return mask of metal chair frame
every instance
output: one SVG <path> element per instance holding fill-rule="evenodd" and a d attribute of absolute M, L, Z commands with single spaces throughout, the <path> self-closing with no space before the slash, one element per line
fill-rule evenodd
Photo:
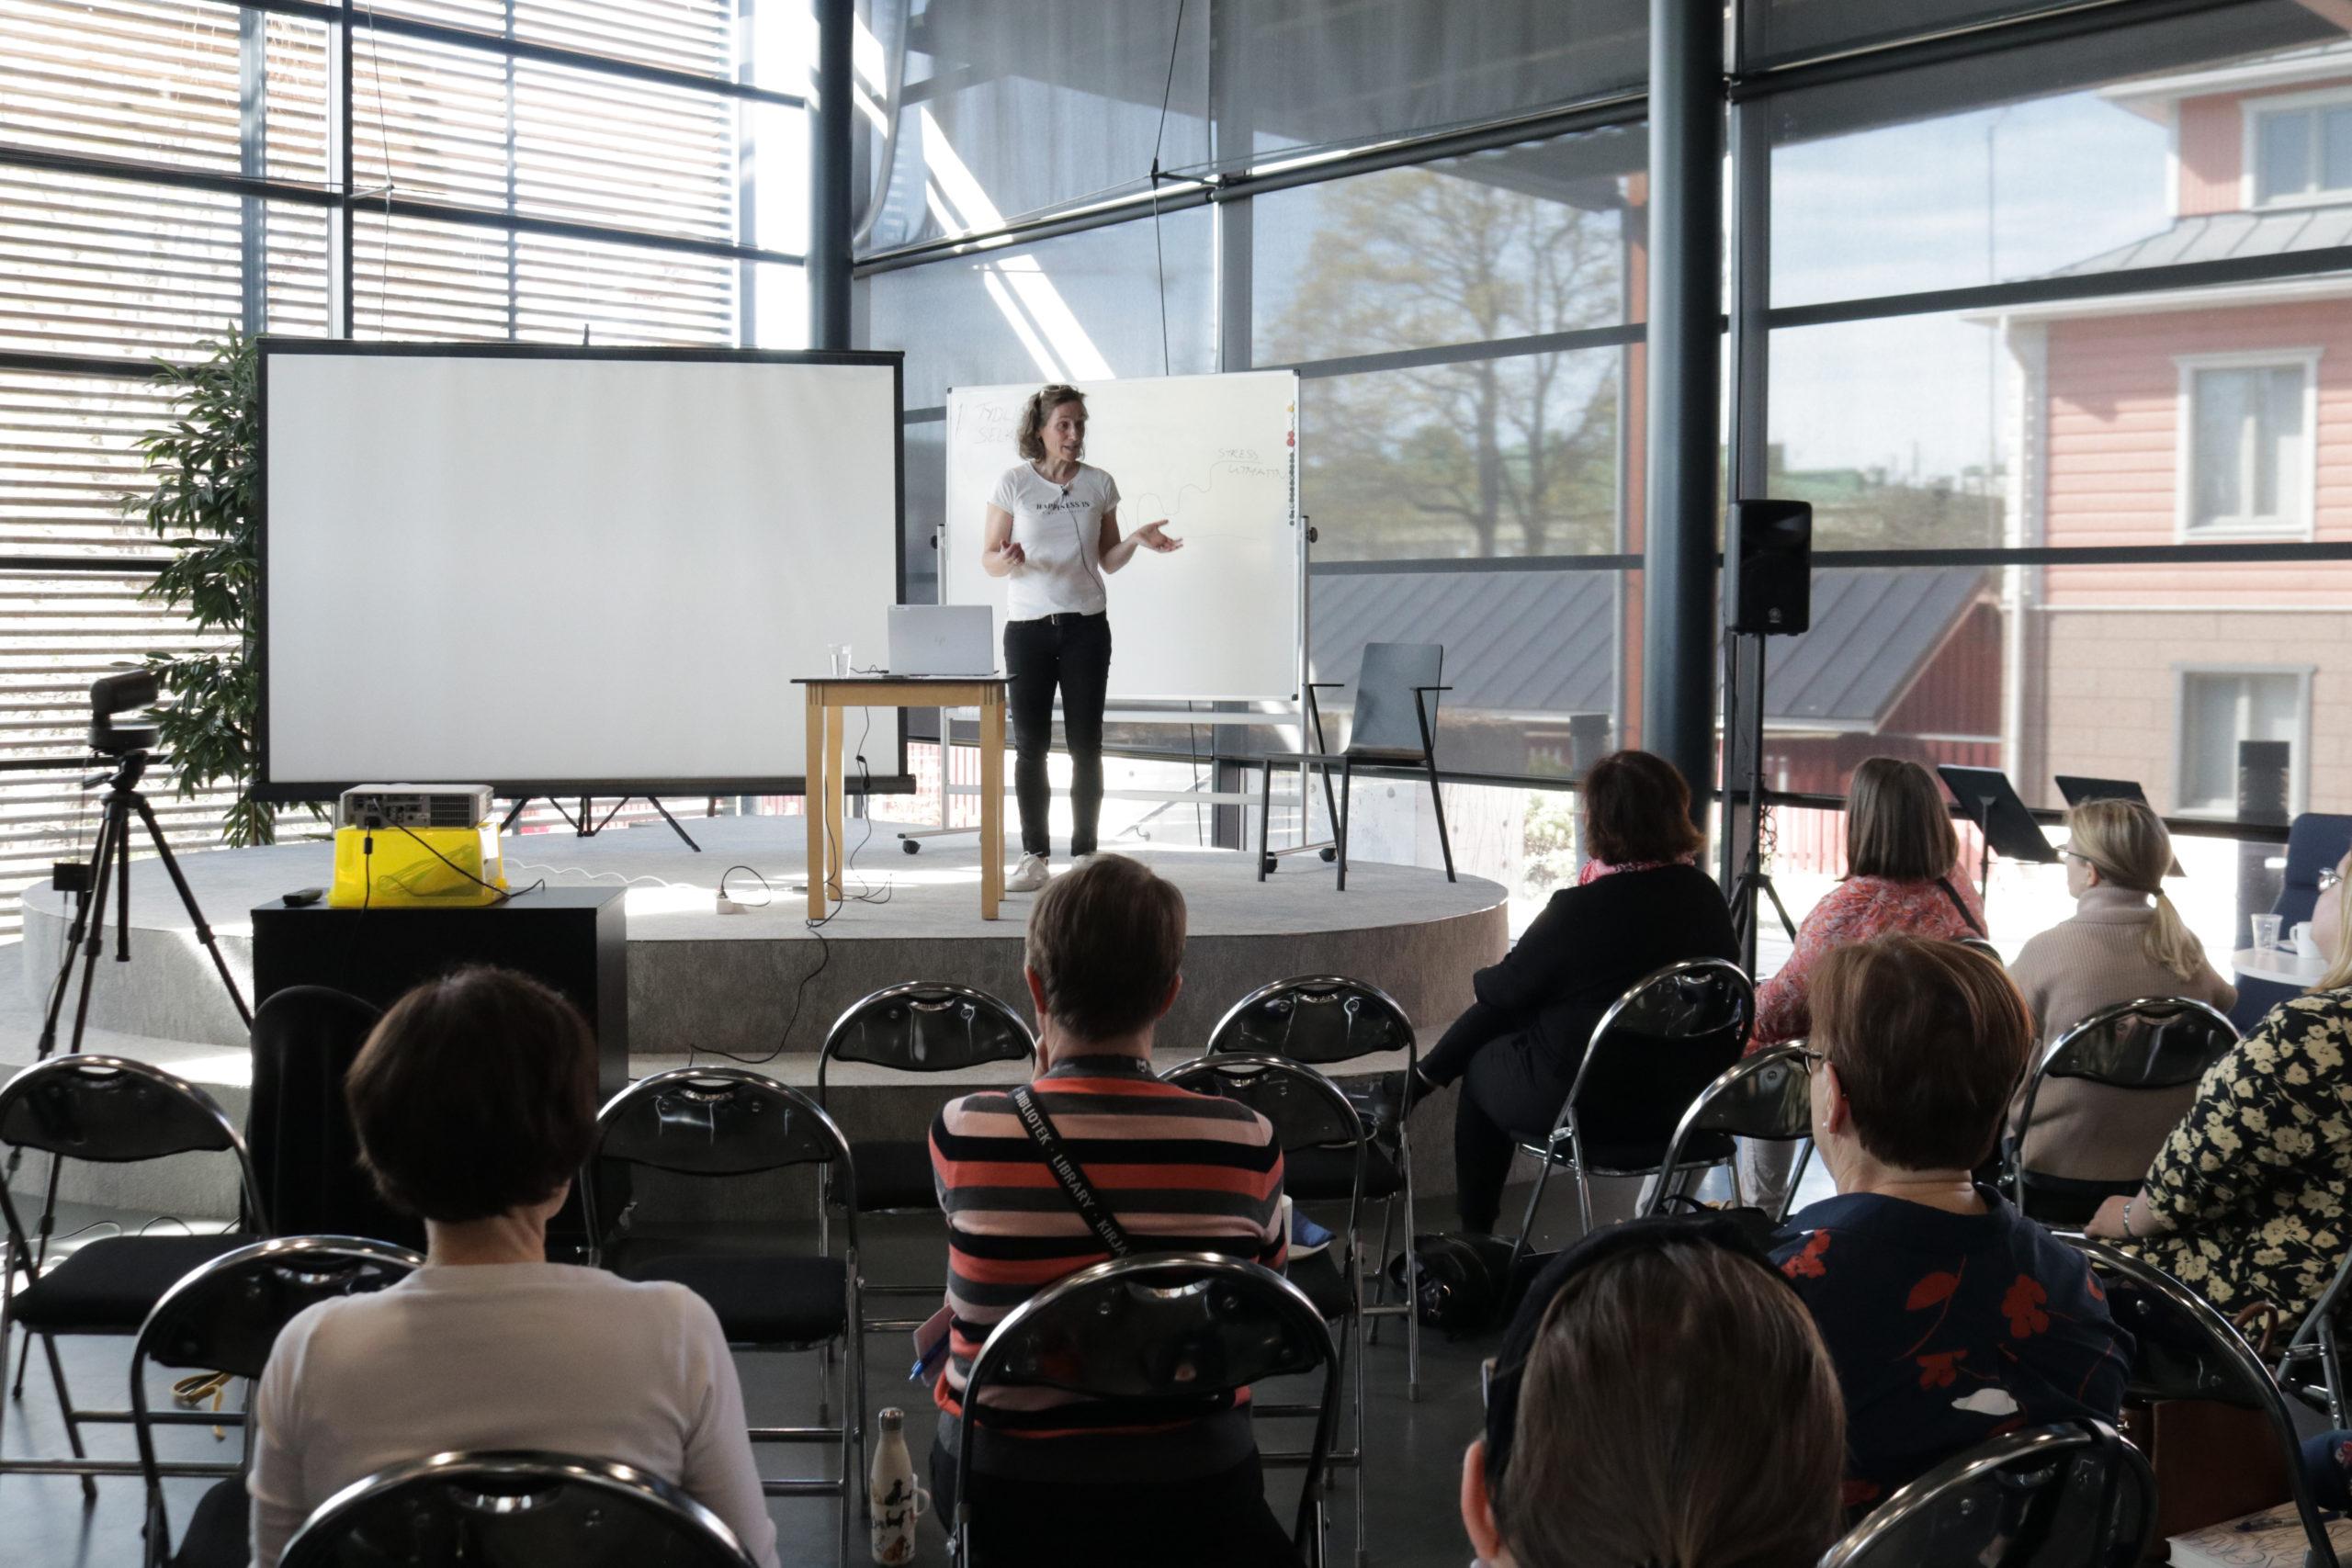
<path fill-rule="evenodd" d="M 158 1568 L 174 1555 L 163 1482 L 164 1476 L 219 1475 L 220 1466 L 161 1461 L 155 1451 L 153 1428 L 159 1425 L 219 1425 L 220 1416 L 195 1411 L 153 1412 L 149 1407 L 144 1375 L 148 1365 L 226 1373 L 250 1381 L 261 1375 L 267 1355 L 235 1365 L 219 1365 L 211 1356 L 199 1360 L 166 1359 L 157 1342 L 189 1313 L 211 1304 L 213 1296 L 240 1292 L 254 1276 L 290 1268 L 312 1270 L 322 1286 L 266 1327 L 266 1339 L 273 1343 L 293 1314 L 315 1302 L 350 1293 L 324 1287 L 328 1270 L 338 1264 L 399 1269 L 401 1277 L 424 1265 L 424 1258 L 409 1249 L 359 1237 L 309 1235 L 266 1240 L 213 1259 L 188 1273 L 158 1302 L 134 1337 L 129 1369 L 130 1404 L 145 1490 L 144 1563 Z M 240 1477 L 251 1466 L 253 1428 L 248 1420 L 243 1426 L 243 1452 L 227 1474 Z"/>
<path fill-rule="evenodd" d="M 1198 1092 L 1233 1098 L 1266 1115 L 1261 1101 L 1233 1089 L 1266 1074 L 1298 1081 L 1339 1123 L 1355 1128 L 1354 1135 L 1341 1142 L 1319 1141 L 1283 1142 L 1281 1123 L 1269 1116 L 1286 1156 L 1295 1147 L 1348 1147 L 1353 1151 L 1353 1182 L 1342 1236 L 1345 1245 L 1342 1260 L 1350 1288 L 1339 1350 L 1352 1375 L 1354 1415 L 1351 1446 L 1327 1453 L 1327 1472 L 1346 1469 L 1355 1472 L 1354 1515 L 1357 1563 L 1369 1562 L 1363 1472 L 1365 1450 L 1365 1328 L 1360 1225 L 1370 1134 L 1352 1103 L 1330 1078 L 1310 1066 L 1277 1056 L 1232 1054 L 1194 1058 L 1162 1073 L 1162 1080 Z M 1252 1417 L 1274 1419 L 1310 1416 L 1319 1413 L 1314 1404 L 1252 1403 Z M 1310 1457 L 1303 1451 L 1261 1452 L 1261 1463 L 1272 1469 L 1305 1465 Z"/>
<path fill-rule="evenodd" d="M 1521 1140 L 1519 1149 L 1538 1160 L 1538 1170 L 1510 1255 L 1514 1269 L 1527 1248 L 1551 1171 L 1564 1164 L 1575 1174 L 1580 1226 L 1588 1234 L 1593 1227 L 1590 1175 L 1627 1176 L 1657 1174 L 1660 1192 L 1673 1188 L 1680 1173 L 1662 1162 L 1665 1154 L 1680 1152 L 1670 1143 L 1657 1166 L 1641 1170 L 1592 1170 L 1584 1152 L 1584 1131 L 1578 1107 L 1586 1083 L 1616 1022 L 1654 987 L 1697 975 L 1713 975 L 1735 981 L 1745 1016 L 1739 1021 L 1740 1045 L 1734 1050 L 1734 1070 L 1755 1021 L 1754 985 L 1746 973 L 1727 959 L 1706 958 L 1679 961 L 1654 971 L 1634 982 L 1603 1014 L 1595 1026 L 1553 1127 L 1542 1145 Z M 1708 1088 L 1723 1083 L 1721 1075 Z"/>
<path fill-rule="evenodd" d="M 664 1518 L 682 1546 L 692 1547 L 707 1563 L 755 1568 L 748 1552 L 719 1517 L 674 1485 L 647 1472 L 616 1462 L 537 1450 L 445 1452 L 380 1471 L 352 1483 L 323 1503 L 288 1542 L 280 1568 L 335 1568 L 351 1560 L 343 1551 L 345 1535 L 373 1513 L 404 1504 L 413 1510 L 421 1506 L 420 1498 L 440 1489 L 474 1485 L 484 1490 L 457 1505 L 508 1519 L 530 1517 L 534 1511 L 530 1499 L 511 1495 L 518 1483 L 579 1487 L 620 1505 Z M 548 1556 L 543 1561 L 579 1562 L 568 1554 Z M 551 1551 L 580 1543 L 548 1542 Z"/>
<path fill-rule="evenodd" d="M 1989 1477 L 2043 1470 L 2084 1450 L 2101 1450 L 2138 1483 L 2143 1502 L 2137 1533 L 2128 1543 L 2119 1540 L 2103 1563 L 2067 1563 L 2064 1568 L 2123 1568 L 2137 1562 L 2154 1526 L 2154 1477 L 2146 1461 L 2109 1426 L 2095 1421 L 2041 1427 L 2004 1434 L 1951 1459 L 1901 1488 L 1837 1542 L 1821 1560 L 1820 1568 L 1880 1568 L 1877 1549 L 1900 1550 L 1899 1532 L 1921 1514 L 1931 1511 L 1957 1494 L 1967 1507 L 1970 1489 Z M 2013 1551 L 1981 1568 L 2024 1568 L 2033 1558 L 2017 1556 Z M 1883 1568 L 1913 1568 L 1913 1558 L 1888 1558 Z"/>
<path fill-rule="evenodd" d="M 646 1165 L 700 1179 L 721 1179 L 809 1164 L 838 1164 L 843 1180 L 845 1293 L 843 1327 L 840 1334 L 812 1344 L 730 1341 L 733 1348 L 758 1351 L 797 1351 L 829 1348 L 836 1337 L 843 1342 L 844 1379 L 842 1418 L 835 1424 L 820 1393 L 820 1425 L 804 1427 L 750 1427 L 747 1433 L 752 1443 L 840 1443 L 842 1478 L 838 1481 L 809 1477 L 761 1477 L 765 1495 L 839 1497 L 842 1561 L 849 1561 L 855 1508 L 864 1483 L 863 1418 L 866 1408 L 862 1297 L 857 1235 L 854 1161 L 847 1140 L 825 1110 L 801 1092 L 765 1075 L 741 1066 L 689 1066 L 659 1073 L 635 1082 L 607 1101 L 597 1116 L 595 1142 L 585 1163 L 580 1187 L 593 1266 L 605 1266 L 605 1232 L 596 1216 L 595 1171 L 600 1159 Z M 636 1101 L 718 1082 L 808 1117 L 832 1147 L 825 1161 L 799 1158 L 718 1172 L 661 1166 L 654 1162 L 603 1153 L 609 1129 Z M 822 1365 L 830 1376 L 830 1356 Z"/>
<path fill-rule="evenodd" d="M 1321 780 L 1334 829 L 1338 892 L 1346 890 L 1352 775 L 1360 768 L 1374 775 L 1420 778 L 1428 782 L 1435 809 L 1442 858 L 1449 883 L 1457 880 L 1434 754 L 1435 730 L 1440 695 L 1453 689 L 1443 682 L 1418 683 L 1411 685 L 1419 736 L 1419 756 L 1412 755 L 1410 748 L 1361 747 L 1353 733 L 1346 749 L 1332 753 L 1325 736 L 1317 692 L 1345 688 L 1343 682 L 1311 682 L 1305 684 L 1305 703 L 1316 750 L 1267 753 L 1256 759 L 1261 766 L 1257 876 L 1262 882 L 1278 855 L 1297 853 L 1322 847 L 1305 840 L 1305 772 L 1314 771 Z M 1269 851 L 1272 776 L 1277 765 L 1301 766 L 1302 843 L 1279 852 Z M 1336 764 L 1341 772 L 1341 784 L 1336 804 L 1331 800 L 1329 769 Z M 1438 652 L 1437 667 L 1442 682 L 1442 645 L 1374 645 L 1366 648 L 1388 646 L 1435 648 Z M 1357 682 L 1361 702 L 1363 673 L 1361 664 Z"/>
<path fill-rule="evenodd" d="M 255 1235 L 267 1234 L 266 1210 L 254 1163 L 243 1134 L 216 1100 L 196 1085 L 147 1063 L 112 1055 L 64 1054 L 23 1068 L 0 1088 L 0 1129 L 5 1129 L 13 1106 L 49 1081 L 97 1071 L 129 1076 L 185 1101 L 219 1133 L 219 1143 L 189 1143 L 98 1163 L 130 1164 L 190 1153 L 231 1153 L 236 1160 L 244 1206 Z M 12 1389 L 0 1402 L 0 1432 L 5 1432 L 6 1407 L 22 1395 L 25 1363 L 34 1337 L 40 1339 L 66 1430 L 71 1459 L 0 1459 L 0 1473 L 65 1474 L 80 1476 L 85 1499 L 96 1500 L 95 1477 L 141 1474 L 138 1461 L 90 1459 L 80 1428 L 85 1424 L 131 1424 L 135 1416 L 130 1409 L 85 1409 L 74 1405 L 52 1333 L 28 1330 Z M 37 1239 L 28 1232 L 5 1180 L 0 1180 L 0 1243 L 7 1249 L 0 1260 L 0 1367 L 4 1367 L 15 1317 L 16 1281 L 20 1271 L 28 1290 L 47 1266 L 51 1218 L 45 1211 Z M 10 1154 L 29 1148 L 50 1155 L 51 1181 L 63 1159 L 93 1157 L 77 1154 L 59 1142 L 8 1143 Z M 189 1423 L 241 1422 L 242 1416 L 189 1416 Z M 216 1467 L 195 1473 L 231 1474 L 235 1467 Z M 135 1330 L 106 1332 L 135 1339 Z"/>
<path fill-rule="evenodd" d="M 2280 1359 L 2277 1378 L 2282 1388 L 2325 1410 L 2333 1429 L 2352 1427 L 2352 1418 L 2347 1418 L 2348 1401 L 2337 1322 L 2352 1292 L 2352 1257 L 2348 1258 L 2299 1327 Z M 2298 1375 L 2299 1369 L 2314 1359 L 2318 1363 L 2322 1381 L 2313 1386 Z"/>
<path fill-rule="evenodd" d="M 2242 1038 L 2229 1017 L 2207 1004 L 2188 998 L 2154 997 L 2132 999 L 2102 1007 L 2065 1030 L 2028 1074 L 2016 1130 L 2005 1132 L 2002 1141 L 2002 1179 L 2022 1211 L 2025 1207 L 2025 1145 L 2032 1127 L 2033 1111 L 2044 1081 L 2051 1077 L 2067 1078 L 2122 1091 L 2170 1089 L 2195 1084 L 2228 1047 L 2206 1056 L 2192 1072 L 2169 1077 L 2126 1081 L 2076 1069 L 2075 1057 L 2082 1053 L 2082 1045 L 2121 1018 L 2148 1014 L 2170 1021 L 2199 1018 L 2219 1030 L 2230 1044 Z M 2137 1182 L 2116 1184 L 2119 1194 L 2136 1190 Z"/>
<path fill-rule="evenodd" d="M 878 989 L 853 1003 L 833 1024 L 821 1045 L 816 1064 L 815 1099 L 820 1107 L 827 1107 L 828 1069 L 833 1060 L 852 1061 L 909 1075 L 954 1071 L 995 1062 L 1036 1061 L 1035 1032 L 1012 1006 L 984 990 L 950 982 L 905 982 Z M 842 1054 L 853 1030 L 873 1011 L 901 1002 L 917 1011 L 964 1004 L 981 1010 L 1012 1029 L 1026 1048 L 1018 1054 L 984 1049 L 929 1065 L 882 1061 L 873 1057 Z M 866 1282 L 865 1295 L 894 1299 L 917 1298 L 935 1302 L 944 1295 L 944 1280 L 928 1283 Z M 831 1199 L 829 1179 L 820 1177 L 818 1221 L 820 1247 L 829 1247 Z M 913 1331 L 926 1320 L 875 1318 L 866 1325 L 867 1332 Z M 937 1213 L 935 1203 L 922 1209 L 867 1209 L 868 1213 Z"/>
<path fill-rule="evenodd" d="M 1377 1343 L 1378 1319 L 1401 1315 L 1406 1324 L 1408 1401 L 1418 1402 L 1419 1322 L 1415 1309 L 1419 1282 L 1418 1257 L 1411 1244 L 1417 1207 L 1408 1108 L 1396 1116 L 1397 1165 L 1402 1192 L 1383 1197 L 1383 1228 L 1373 1262 L 1377 1299 L 1362 1310 L 1369 1322 L 1368 1342 Z M 1266 1054 L 1323 1068 L 1374 1054 L 1377 1047 L 1317 1059 L 1294 1055 L 1258 1041 L 1239 1042 L 1236 1038 L 1254 1011 L 1277 998 L 1343 992 L 1383 1011 L 1405 1043 L 1407 1083 L 1411 1083 L 1418 1062 L 1418 1032 L 1402 1006 L 1377 986 L 1342 976 L 1325 975 L 1298 976 L 1264 985 L 1244 996 L 1226 1011 L 1210 1033 L 1206 1055 Z M 1395 1230 L 1398 1196 L 1403 1199 L 1406 1272 L 1399 1303 L 1388 1303 L 1389 1281 L 1379 1262 L 1386 1258 Z"/>
<path fill-rule="evenodd" d="M 2157 1266 L 2098 1240 L 2068 1235 L 2064 1237 L 2088 1257 L 2095 1270 L 2119 1278 L 2173 1314 L 2179 1326 L 2196 1331 L 2214 1361 L 2197 1366 L 2195 1388 L 2150 1390 L 2161 1396 L 2208 1398 L 2262 1412 L 2268 1418 L 2289 1478 L 2291 1496 L 2310 1546 L 2306 1568 L 2341 1568 L 2301 1463 L 2300 1439 L 2278 1382 L 2237 1330 L 2212 1305 Z M 2125 1324 L 2138 1337 L 2143 1359 L 2149 1337 L 2135 1325 Z M 2107 1291 L 2111 1311 L 2116 1310 L 2115 1289 Z"/>
<path fill-rule="evenodd" d="M 1167 1299 L 1220 1290 L 1254 1294 L 1310 1347 L 1312 1357 L 1289 1368 L 1267 1368 L 1232 1381 L 1193 1381 L 1168 1393 L 1170 1403 L 1192 1404 L 1207 1395 L 1229 1392 L 1267 1376 L 1325 1368 L 1324 1387 L 1294 1529 L 1294 1544 L 1315 1568 L 1323 1566 L 1321 1517 L 1323 1481 L 1336 1431 L 1340 1354 L 1321 1314 L 1296 1286 L 1257 1263 L 1208 1253 L 1146 1253 L 1097 1264 L 1066 1277 L 1016 1307 L 996 1325 L 974 1359 L 964 1393 L 956 1458 L 958 1482 L 950 1547 L 959 1562 L 969 1562 L 973 1432 L 983 1406 L 978 1395 L 991 1385 L 1051 1386 L 1083 1395 L 1104 1392 L 1059 1382 L 1023 1382 L 1001 1376 L 1005 1363 L 1022 1351 L 1027 1339 L 1053 1325 L 1081 1325 L 1121 1292 L 1131 1290 Z"/>
<path fill-rule="evenodd" d="M 1718 1103 L 1746 1091 L 1753 1080 L 1773 1074 L 1792 1072 L 1809 1088 L 1812 1068 L 1804 1048 L 1792 1045 L 1769 1048 L 1743 1058 L 1712 1082 L 1687 1111 L 1668 1142 L 1660 1172 L 1680 1172 L 1685 1167 L 1680 1156 L 1691 1137 L 1712 1131 L 1758 1140 L 1803 1144 L 1774 1220 L 1785 1220 L 1814 1150 L 1809 1123 L 1804 1131 L 1790 1134 L 1780 1130 L 1786 1122 L 1760 1129 L 1758 1123 L 1741 1123 L 1717 1110 Z M 1654 1215 L 1663 1212 L 1672 1184 L 1663 1173 L 1652 1192 L 1645 1213 Z M 1730 1163 L 1729 1157 L 1690 1166 L 1693 1174 Z"/>

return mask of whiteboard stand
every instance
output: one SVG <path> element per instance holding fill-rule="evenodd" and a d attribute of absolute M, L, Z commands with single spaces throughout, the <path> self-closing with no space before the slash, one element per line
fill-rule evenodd
<path fill-rule="evenodd" d="M 578 818 L 574 818 L 555 796 L 546 796 L 548 806 L 574 829 L 576 838 L 587 838 L 598 835 L 632 799 L 642 798 L 655 809 L 690 851 L 700 852 L 699 847 L 658 797 L 650 795 L 642 797 L 624 796 L 618 800 L 600 821 L 593 818 L 593 797 L 580 797 Z M 502 823 L 502 833 L 511 831 L 523 813 L 537 796 L 525 796 L 518 799 Z"/>

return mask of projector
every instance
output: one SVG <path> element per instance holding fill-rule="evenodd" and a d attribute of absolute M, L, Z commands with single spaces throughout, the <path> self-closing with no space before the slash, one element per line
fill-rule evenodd
<path fill-rule="evenodd" d="M 489 785 L 470 784 L 367 784 L 345 790 L 339 798 L 336 827 L 373 829 L 398 827 L 412 829 L 476 829 L 492 818 L 493 793 Z"/>

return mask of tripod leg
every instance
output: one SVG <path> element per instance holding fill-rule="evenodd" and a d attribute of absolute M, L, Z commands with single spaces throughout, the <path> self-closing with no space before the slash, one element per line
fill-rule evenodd
<path fill-rule="evenodd" d="M 138 811 L 164 867 L 193 924 L 196 935 L 209 955 L 243 1024 L 251 1029 L 252 1014 L 195 897 L 178 865 L 148 801 L 141 795 L 133 793 L 129 803 Z M 127 842 L 121 855 L 127 864 Z"/>
<path fill-rule="evenodd" d="M 1796 938 L 1797 927 L 1778 894 L 1776 888 L 1769 876 L 1759 876 L 1758 880 L 1762 889 L 1770 901 L 1787 936 L 1792 942 Z"/>
<path fill-rule="evenodd" d="M 691 851 L 700 852 L 698 844 L 688 835 L 678 821 L 657 797 L 650 795 L 645 797 Z"/>
<path fill-rule="evenodd" d="M 501 827 L 501 833 L 511 832 L 518 820 L 529 805 L 532 797 L 520 797 L 503 820 Z"/>
<path fill-rule="evenodd" d="M 107 863 L 107 846 L 113 818 L 109 813 L 102 815 L 83 889 L 76 896 L 75 909 L 65 936 L 37 1049 L 37 1060 L 44 1060 L 54 1052 L 58 1025 L 66 991 L 77 956 L 89 928 L 88 923 L 95 897 L 94 885 Z M 10 1162 L 11 1174 L 15 1168 L 17 1151 L 12 1151 Z"/>

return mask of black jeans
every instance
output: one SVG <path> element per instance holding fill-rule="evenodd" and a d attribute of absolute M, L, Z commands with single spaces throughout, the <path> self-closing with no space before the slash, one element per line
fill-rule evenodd
<path fill-rule="evenodd" d="M 1516 1145 L 1524 1137 L 1540 1144 L 1552 1127 L 1575 1076 L 1577 1061 L 1559 1062 L 1532 1031 L 1510 1030 L 1504 1015 L 1482 1003 L 1474 1003 L 1419 1065 L 1424 1077 L 1439 1086 L 1460 1079 L 1453 1135 L 1458 1213 L 1464 1231 L 1493 1234 Z"/>
<path fill-rule="evenodd" d="M 1048 855 L 1051 790 L 1047 766 L 1055 692 L 1060 692 L 1066 745 L 1072 761 L 1071 801 L 1073 820 L 1070 851 L 1073 857 L 1095 852 L 1102 789 L 1102 750 L 1105 698 L 1113 643 L 1106 613 L 1087 615 L 1064 614 L 1006 623 L 1003 639 L 1012 731 L 1016 752 L 1015 786 L 1023 854 Z"/>
<path fill-rule="evenodd" d="M 971 1568 L 1095 1568 L 1103 1563 L 1161 1564 L 1197 1568 L 1295 1568 L 1300 1557 L 1264 1498 L 1261 1462 L 1254 1454 L 1238 1466 L 1197 1479 L 1075 1484 L 976 1474 Z M 956 1475 L 955 1455 L 935 1442 L 931 1454 L 933 1507 L 952 1530 Z"/>

